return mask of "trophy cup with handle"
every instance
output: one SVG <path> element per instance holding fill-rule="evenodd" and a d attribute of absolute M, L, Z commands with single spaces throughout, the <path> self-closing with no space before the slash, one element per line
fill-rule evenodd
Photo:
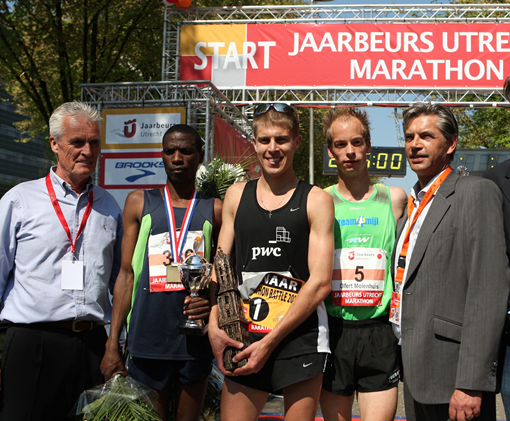
<path fill-rule="evenodd" d="M 206 288 L 210 280 L 212 268 L 212 264 L 208 263 L 205 259 L 196 253 L 195 253 L 188 256 L 183 263 L 179 265 L 179 270 L 181 278 L 182 284 L 190 294 L 191 297 L 198 297 L 200 291 Z M 179 327 L 179 332 L 182 334 L 197 336 L 204 335 L 207 331 L 207 327 L 202 319 L 196 320 L 188 320 L 184 324 Z"/>

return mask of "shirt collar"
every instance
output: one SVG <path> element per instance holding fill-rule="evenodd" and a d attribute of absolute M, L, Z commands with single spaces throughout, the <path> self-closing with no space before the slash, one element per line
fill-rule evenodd
<path fill-rule="evenodd" d="M 52 166 L 50 170 L 50 177 L 53 185 L 58 186 L 61 190 L 65 197 L 68 193 L 76 193 L 72 190 L 72 186 L 66 182 L 59 176 L 56 173 L 57 166 Z M 87 181 L 86 187 L 82 193 L 87 193 L 92 190 L 94 185 L 92 177 L 89 177 Z"/>
<path fill-rule="evenodd" d="M 411 190 L 411 195 L 415 201 L 420 202 L 423 198 L 431 186 L 434 182 L 446 169 L 439 173 L 432 179 L 429 182 L 423 189 L 419 190 L 420 186 L 419 181 L 415 184 Z M 434 197 L 436 195 L 437 191 L 437 189 L 434 193 Z"/>

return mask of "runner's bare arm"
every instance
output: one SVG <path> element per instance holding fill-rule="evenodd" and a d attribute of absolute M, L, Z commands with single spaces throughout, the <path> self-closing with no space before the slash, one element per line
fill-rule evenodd
<path fill-rule="evenodd" d="M 217 285 L 214 268 L 209 289 L 209 298 L 211 305 L 211 312 L 209 322 L 209 338 L 213 352 L 218 364 L 218 368 L 225 374 L 232 374 L 224 369 L 223 358 L 224 351 L 227 346 L 232 346 L 242 348 L 243 344 L 229 338 L 225 332 L 218 328 L 218 309 L 216 297 Z M 236 183 L 229 188 L 226 193 L 223 205 L 221 229 L 219 233 L 218 243 L 218 248 L 221 247 L 222 253 L 231 254 L 233 250 L 235 233 L 234 230 L 234 222 L 236 213 L 244 187 L 245 183 Z"/>
<path fill-rule="evenodd" d="M 406 192 L 402 188 L 390 186 L 389 188 L 390 192 L 392 210 L 396 224 L 400 218 L 403 214 L 406 208 L 408 198 Z"/>
<path fill-rule="evenodd" d="M 310 277 L 297 295 L 289 310 L 276 327 L 261 340 L 252 344 L 234 358 L 235 362 L 248 357 L 247 365 L 235 370 L 234 375 L 244 375 L 257 372 L 262 368 L 272 352 L 280 342 L 307 318 L 323 301 L 331 290 L 331 280 L 333 264 L 334 244 L 333 231 L 334 211 L 332 197 L 321 189 L 314 187 L 309 194 L 307 202 L 307 209 L 310 228 L 308 259 Z"/>
<path fill-rule="evenodd" d="M 114 287 L 113 298 L 112 318 L 109 337 L 106 344 L 104 356 L 100 366 L 101 371 L 107 381 L 117 372 L 127 375 L 127 371 L 122 361 L 119 351 L 119 337 L 126 322 L 127 316 L 131 308 L 131 303 L 134 278 L 133 270 L 131 264 L 135 247 L 138 237 L 144 202 L 144 192 L 141 190 L 136 190 L 128 195 L 123 213 L 123 220 L 124 232 L 122 242 L 122 255 L 121 268 Z"/>

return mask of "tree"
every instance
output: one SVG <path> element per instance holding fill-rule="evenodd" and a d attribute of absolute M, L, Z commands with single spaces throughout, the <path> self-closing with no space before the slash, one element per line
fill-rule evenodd
<path fill-rule="evenodd" d="M 510 148 L 510 110 L 506 109 L 494 109 L 480 108 L 478 109 L 457 109 L 453 110 L 459 125 L 459 143 L 458 147 L 465 148 Z"/>
<path fill-rule="evenodd" d="M 159 0 L 141 0 L 133 2 L 122 0 L 35 0 L 31 2 L 27 0 L 0 0 L 0 70 L 5 88 L 20 107 L 20 111 L 31 119 L 22 123 L 19 128 L 33 135 L 45 132 L 50 114 L 60 103 L 80 98 L 80 83 L 97 83 L 113 81 L 135 81 L 159 78 L 155 58 L 161 55 L 161 49 L 157 49 L 155 40 L 162 37 L 161 17 L 163 6 Z"/>
<path fill-rule="evenodd" d="M 28 120 L 17 124 L 17 128 L 33 137 L 38 134 L 46 134 L 49 118 L 53 110 L 63 102 L 80 99 L 80 83 L 131 82 L 160 80 L 161 66 L 164 3 L 159 0 L 0 0 L 0 82 Z M 262 0 L 235 1 L 209 0 L 195 0 L 191 6 L 237 6 L 251 4 L 261 4 Z M 277 4 L 276 0 L 268 1 Z"/>

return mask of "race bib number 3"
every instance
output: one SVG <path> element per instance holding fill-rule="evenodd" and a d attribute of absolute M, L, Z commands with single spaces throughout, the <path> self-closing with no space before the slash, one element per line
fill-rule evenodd
<path fill-rule="evenodd" d="M 335 250 L 334 268 L 333 273 L 332 288 L 333 306 L 377 306 L 381 305 L 382 296 L 384 292 L 386 261 L 386 251 L 382 249 L 372 248 L 346 248 Z"/>
<path fill-rule="evenodd" d="M 170 245 L 169 232 L 149 236 L 148 245 L 149 274 L 150 280 L 150 292 L 158 292 L 179 291 L 185 289 L 180 280 L 180 276 L 178 270 L 178 264 L 173 262 Z M 194 240 L 197 236 L 203 235 L 198 231 L 189 231 L 186 240 L 183 250 L 183 258 L 186 257 L 187 252 L 192 251 Z M 204 252 L 203 240 L 196 253 L 203 256 Z"/>
<path fill-rule="evenodd" d="M 271 331 L 285 315 L 304 283 L 300 280 L 273 273 L 268 273 L 256 289 L 251 295 L 249 300 L 245 300 L 243 304 L 246 318 L 250 321 L 249 330 L 251 332 L 267 333 Z"/>

